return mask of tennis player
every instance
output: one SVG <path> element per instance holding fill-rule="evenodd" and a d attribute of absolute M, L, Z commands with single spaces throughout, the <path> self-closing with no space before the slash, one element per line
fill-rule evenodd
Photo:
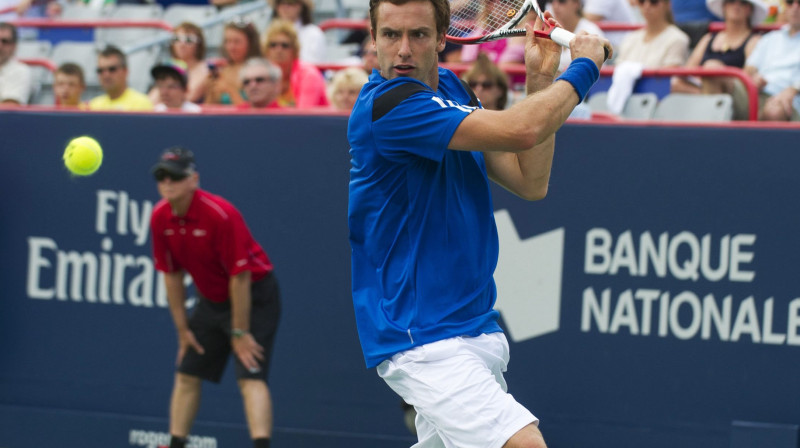
<path fill-rule="evenodd" d="M 540 199 L 546 195 L 554 149 L 554 134 L 597 79 L 607 41 L 596 36 L 580 35 L 572 42 L 573 62 L 560 78 L 554 81 L 562 49 L 552 41 L 533 37 L 531 27 L 546 28 L 540 20 L 529 26 L 526 50 L 527 98 L 505 111 L 483 110 L 468 88 L 449 70 L 438 68 L 437 53 L 444 49 L 450 14 L 447 0 L 370 0 L 371 34 L 377 48 L 379 69 L 373 71 L 352 112 L 348 132 L 352 165 L 349 202 L 353 297 L 359 335 L 367 367 L 374 367 L 387 384 L 416 410 L 417 447 L 500 448 L 545 446 L 536 417 L 507 393 L 503 376 L 509 357 L 509 347 L 493 307 L 497 296 L 493 276 L 498 256 L 498 240 L 488 177 L 526 200 Z"/>

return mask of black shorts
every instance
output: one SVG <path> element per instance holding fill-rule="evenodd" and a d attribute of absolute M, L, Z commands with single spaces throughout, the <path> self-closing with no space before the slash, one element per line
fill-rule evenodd
<path fill-rule="evenodd" d="M 178 368 L 179 372 L 217 383 L 220 381 L 232 350 L 231 341 L 231 311 L 230 300 L 222 303 L 213 302 L 203 297 L 198 293 L 199 299 L 194 311 L 189 319 L 189 326 L 198 342 L 204 349 L 205 353 L 201 355 L 193 349 L 189 348 Z M 259 361 L 260 371 L 253 373 L 243 366 L 238 357 L 233 355 L 238 379 L 262 379 L 267 382 L 274 339 L 280 317 L 280 296 L 278 284 L 273 274 L 251 284 L 251 309 L 250 332 L 254 338 L 264 349 L 264 361 Z"/>

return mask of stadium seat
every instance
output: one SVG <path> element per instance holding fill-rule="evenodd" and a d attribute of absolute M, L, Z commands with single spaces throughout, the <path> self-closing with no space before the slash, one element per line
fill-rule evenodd
<path fill-rule="evenodd" d="M 175 27 L 183 22 L 189 22 L 194 24 L 203 28 L 204 37 L 207 47 L 217 48 L 221 45 L 223 25 L 222 23 L 208 26 L 203 25 L 217 16 L 217 11 L 216 7 L 209 5 L 201 5 L 171 4 L 164 12 L 163 20 Z"/>
<path fill-rule="evenodd" d="M 139 42 L 143 39 L 155 37 L 162 33 L 167 33 L 163 30 L 154 28 L 130 27 L 123 28 L 98 28 L 95 33 L 95 42 L 102 46 L 112 44 L 121 47 Z M 112 12 L 108 19 L 112 20 L 161 20 L 163 16 L 163 8 L 157 4 L 123 4 L 117 6 Z"/>
<path fill-rule="evenodd" d="M 621 114 L 622 118 L 638 120 L 646 120 L 652 118 L 658 103 L 658 96 L 654 93 L 638 93 L 630 96 L 625 105 Z M 587 104 L 589 105 L 593 112 L 608 112 L 607 101 L 608 92 L 598 92 L 593 95 L 587 100 Z"/>
<path fill-rule="evenodd" d="M 263 7 L 243 15 L 243 19 L 254 24 L 260 35 L 263 35 L 269 25 L 272 18 L 272 9 L 265 0 L 256 0 L 264 5 Z"/>
<path fill-rule="evenodd" d="M 96 86 L 99 84 L 96 72 L 97 58 L 97 50 L 94 43 L 88 42 L 61 42 L 53 47 L 51 59 L 57 67 L 66 62 L 70 62 L 78 64 L 84 71 L 84 75 L 87 86 Z"/>
<path fill-rule="evenodd" d="M 82 2 L 72 3 L 74 2 L 65 2 L 63 5 L 63 9 L 61 19 L 68 20 L 93 20 L 106 18 L 110 16 L 115 7 L 113 4 L 111 4 L 98 8 L 86 5 Z"/>
<path fill-rule="evenodd" d="M 129 86 L 142 93 L 146 93 L 151 85 L 152 81 L 150 70 L 158 62 L 161 51 L 160 47 L 149 47 L 146 49 L 127 54 L 128 65 L 129 69 L 128 82 Z"/>
<path fill-rule="evenodd" d="M 48 59 L 50 56 L 52 48 L 51 42 L 44 40 L 36 40 L 32 41 L 19 41 L 17 45 L 16 57 L 20 59 Z"/>
<path fill-rule="evenodd" d="M 216 7 L 209 5 L 196 5 L 174 4 L 167 8 L 164 12 L 162 19 L 174 27 L 183 22 L 190 22 L 199 25 L 213 18 L 217 13 Z"/>
<path fill-rule="evenodd" d="M 653 118 L 657 120 L 690 121 L 709 121 L 718 122 L 731 121 L 733 114 L 733 100 L 731 95 L 727 94 L 706 95 L 694 94 L 671 93 L 662 99 L 656 107 Z"/>

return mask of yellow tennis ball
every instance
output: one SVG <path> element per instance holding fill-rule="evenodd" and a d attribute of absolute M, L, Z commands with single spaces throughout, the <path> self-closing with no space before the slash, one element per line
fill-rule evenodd
<path fill-rule="evenodd" d="M 63 156 L 64 163 L 67 168 L 72 174 L 80 176 L 87 176 L 92 174 L 98 170 L 102 163 L 103 153 L 101 146 L 95 139 L 87 136 L 81 136 L 70 141 L 65 150 Z"/>

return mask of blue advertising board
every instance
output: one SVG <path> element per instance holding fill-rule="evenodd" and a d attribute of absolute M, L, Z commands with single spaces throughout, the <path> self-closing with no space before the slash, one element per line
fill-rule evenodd
<path fill-rule="evenodd" d="M 0 113 L 0 190 L 0 241 L 4 307 L 0 317 L 0 446 L 22 448 L 37 446 L 158 446 L 164 443 L 177 344 L 160 276 L 151 265 L 148 220 L 158 196 L 149 170 L 165 147 L 182 144 L 196 152 L 202 187 L 233 201 L 275 264 L 284 304 L 269 380 L 275 407 L 275 446 L 404 447 L 415 441 L 404 425 L 399 398 L 363 363 L 351 303 L 347 215 L 348 151 L 345 116 L 173 116 L 4 111 Z M 726 448 L 742 440 L 768 440 L 770 431 L 749 432 L 733 422 L 761 422 L 790 438 L 800 419 L 800 288 L 795 168 L 799 161 L 796 130 L 595 125 L 571 123 L 559 132 L 549 194 L 542 202 L 525 202 L 498 188 L 494 192 L 501 251 L 497 272 L 498 309 L 511 343 L 508 390 L 541 419 L 541 428 L 550 446 Z M 240 397 L 229 369 L 220 385 L 207 384 L 191 443 L 197 447 L 248 446 Z M 72 178 L 62 166 L 61 153 L 71 137 L 92 135 L 104 146 L 104 166 L 92 177 Z"/>

